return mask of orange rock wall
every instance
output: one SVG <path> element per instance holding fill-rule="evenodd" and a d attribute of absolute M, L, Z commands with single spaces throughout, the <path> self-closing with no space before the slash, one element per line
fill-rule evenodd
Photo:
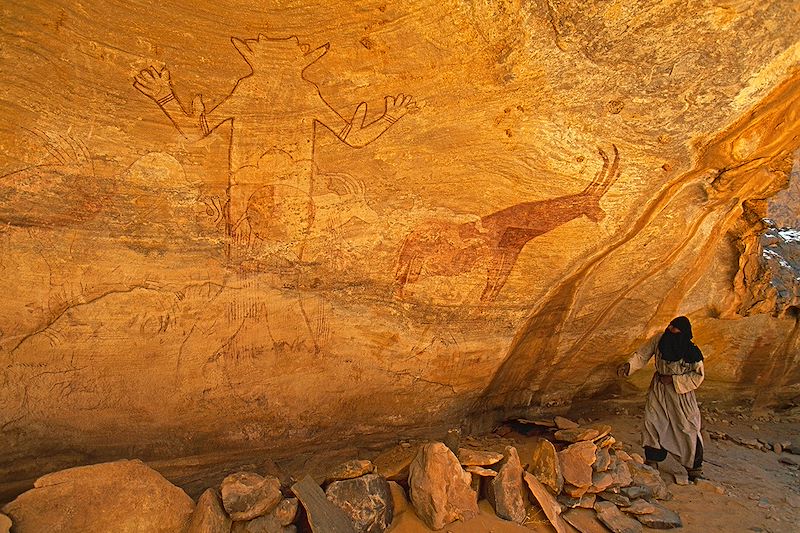
<path fill-rule="evenodd" d="M 230 0 L 199 6 L 195 3 L 11 1 L 2 8 L 0 171 L 0 423 L 5 465 L 29 455 L 88 454 L 166 457 L 223 448 L 276 447 L 459 424 L 471 414 L 506 413 L 585 398 L 612 385 L 614 366 L 675 314 L 689 314 L 708 362 L 708 394 L 797 394 L 797 287 L 774 289 L 775 267 L 761 260 L 770 199 L 786 221 L 797 211 L 791 172 L 797 161 L 800 46 L 790 29 L 800 24 L 800 11 L 790 2 L 663 2 L 635 7 L 625 2 L 480 1 L 356 2 L 261 2 Z"/>

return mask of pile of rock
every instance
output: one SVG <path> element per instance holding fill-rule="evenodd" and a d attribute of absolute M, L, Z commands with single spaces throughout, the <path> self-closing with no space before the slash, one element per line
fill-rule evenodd
<path fill-rule="evenodd" d="M 408 487 L 410 499 L 418 516 L 432 529 L 437 530 L 456 520 L 468 520 L 478 514 L 478 500 L 486 497 L 499 517 L 522 524 L 541 512 L 558 532 L 569 530 L 567 522 L 583 533 L 600 531 L 629 532 L 642 531 L 642 525 L 663 529 L 681 527 L 680 517 L 656 501 L 670 497 L 665 484 L 657 471 L 644 464 L 641 456 L 626 453 L 610 433 L 611 426 L 583 426 L 559 417 L 552 421 L 538 421 L 538 425 L 553 427 L 553 439 L 539 439 L 524 468 L 515 446 L 506 446 L 502 452 L 460 447 L 455 453 L 444 444 L 437 442 L 421 445 L 410 460 L 406 471 L 401 461 L 375 460 L 380 464 L 392 464 L 385 473 Z M 401 476 L 407 471 L 407 480 Z"/>
<path fill-rule="evenodd" d="M 546 518 L 559 533 L 570 529 L 567 523 L 583 533 L 603 531 L 638 532 L 644 525 L 651 528 L 681 527 L 680 517 L 657 501 L 668 497 L 667 487 L 657 471 L 643 464 L 641 456 L 626 453 L 607 425 L 580 425 L 560 417 L 552 420 L 534 422 L 551 438 L 540 438 L 522 460 L 512 440 L 488 446 L 485 441 L 469 438 L 463 448 L 458 442 L 403 443 L 372 460 L 353 460 L 336 467 L 319 483 L 309 476 L 297 481 L 288 476 L 279 477 L 246 471 L 229 474 L 218 487 L 207 489 L 195 504 L 186 494 L 140 461 L 121 461 L 65 470 L 40 478 L 32 489 L 1 509 L 12 519 L 16 533 L 40 532 L 129 531 L 204 533 L 291 533 L 300 530 L 318 533 L 383 533 L 393 522 L 395 502 L 410 501 L 418 517 L 435 531 L 457 520 L 467 521 L 479 514 L 478 500 L 487 499 L 498 517 L 521 524 Z M 7 517 L 0 515 L 0 533 L 10 528 Z"/>

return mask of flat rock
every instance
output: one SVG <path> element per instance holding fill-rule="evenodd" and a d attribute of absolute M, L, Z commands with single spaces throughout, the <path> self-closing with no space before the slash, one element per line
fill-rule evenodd
<path fill-rule="evenodd" d="M 554 417 L 554 422 L 557 428 L 561 430 L 568 429 L 574 429 L 579 427 L 579 424 L 567 418 L 559 416 Z"/>
<path fill-rule="evenodd" d="M 637 499 L 632 502 L 630 506 L 620 508 L 622 511 L 631 514 L 639 515 L 642 514 L 649 514 L 654 513 L 656 509 L 655 505 L 650 502 L 644 499 Z"/>
<path fill-rule="evenodd" d="M 592 475 L 592 483 L 587 492 L 596 493 L 604 491 L 612 485 L 614 481 L 612 474 L 605 472 L 594 472 Z"/>
<path fill-rule="evenodd" d="M 607 471 L 610 466 L 612 461 L 611 456 L 607 448 L 598 447 L 596 453 L 596 457 L 595 461 L 592 466 L 596 472 L 603 472 Z"/>
<path fill-rule="evenodd" d="M 558 454 L 554 445 L 546 439 L 540 439 L 535 444 L 532 453 L 532 457 L 529 470 L 536 478 L 547 486 L 557 495 L 562 490 L 564 479 Z"/>
<path fill-rule="evenodd" d="M 250 520 L 266 514 L 276 507 L 282 498 L 279 480 L 273 476 L 264 477 L 251 472 L 237 472 L 223 479 L 220 489 L 223 505 L 233 521 L 243 521 Z"/>
<path fill-rule="evenodd" d="M 593 439 L 598 446 L 600 446 L 599 441 L 603 439 L 609 435 L 612 429 L 611 425 L 605 424 L 596 424 L 588 427 L 595 429 L 599 434 L 595 437 Z"/>
<path fill-rule="evenodd" d="M 628 486 L 633 482 L 633 478 L 630 467 L 629 467 L 627 462 L 618 461 L 614 462 L 612 460 L 612 464 L 607 471 L 613 476 L 613 486 L 619 488 Z"/>
<path fill-rule="evenodd" d="M 593 509 L 596 502 L 597 498 L 596 494 L 586 494 L 581 497 L 579 502 L 578 507 L 589 509 Z"/>
<path fill-rule="evenodd" d="M 664 499 L 668 497 L 668 492 L 665 484 L 658 471 L 646 465 L 640 464 L 634 461 L 626 463 L 630 469 L 632 477 L 632 483 L 649 488 L 652 492 L 654 497 L 658 499 Z"/>
<path fill-rule="evenodd" d="M 595 444 L 599 447 L 604 448 L 609 448 L 613 446 L 617 442 L 615 438 L 611 435 L 606 435 L 595 440 Z"/>
<path fill-rule="evenodd" d="M 495 464 L 499 462 L 503 459 L 503 454 L 497 452 L 489 451 L 476 450 L 465 448 L 458 448 L 458 459 L 463 466 L 487 466 Z"/>
<path fill-rule="evenodd" d="M 600 501 L 595 504 L 595 510 L 597 513 L 597 518 L 614 533 L 641 533 L 643 530 L 640 523 L 622 513 L 613 503 L 606 501 Z"/>
<path fill-rule="evenodd" d="M 682 527 L 682 522 L 679 515 L 675 512 L 657 503 L 653 503 L 654 511 L 651 513 L 635 515 L 637 520 L 647 527 L 653 529 L 669 529 Z"/>
<path fill-rule="evenodd" d="M 597 494 L 600 499 L 611 502 L 620 507 L 627 507 L 631 505 L 631 499 L 624 495 L 606 491 L 604 491 Z"/>
<path fill-rule="evenodd" d="M 583 441 L 571 445 L 558 453 L 563 476 L 565 481 L 577 487 L 589 487 L 592 483 L 592 465 L 595 460 L 596 446 L 591 442 L 587 441 Z"/>
<path fill-rule="evenodd" d="M 472 475 L 463 471 L 457 457 L 442 443 L 430 443 L 421 447 L 416 457 L 410 465 L 408 478 L 411 500 L 417 514 L 429 528 L 437 530 L 456 520 L 468 520 L 478 515 L 477 494 L 470 486 Z"/>
<path fill-rule="evenodd" d="M 633 485 L 619 489 L 620 493 L 631 500 L 642 498 L 648 499 L 653 498 L 653 494 L 652 489 L 643 486 L 637 485 Z"/>
<path fill-rule="evenodd" d="M 394 512 L 393 499 L 389 485 L 385 478 L 377 474 L 368 474 L 357 478 L 335 481 L 328 486 L 325 492 L 327 499 L 343 510 L 353 523 L 356 531 L 360 533 L 381 533 L 387 529 L 393 520 Z"/>
<path fill-rule="evenodd" d="M 779 457 L 779 462 L 790 465 L 800 466 L 800 456 L 791 453 L 782 452 Z"/>
<path fill-rule="evenodd" d="M 566 521 L 581 533 L 608 533 L 609 529 L 597 518 L 597 514 L 593 510 L 577 508 L 569 510 L 562 515 L 565 521 Z"/>
<path fill-rule="evenodd" d="M 539 481 L 532 473 L 524 472 L 524 479 L 528 487 L 534 498 L 542 509 L 553 527 L 559 533 L 563 533 L 567 531 L 563 518 L 561 518 L 561 506 L 554 496 L 548 491 L 544 484 Z"/>
<path fill-rule="evenodd" d="M 577 487 L 569 483 L 564 483 L 562 490 L 563 493 L 572 498 L 580 498 L 584 496 L 588 491 L 589 487 Z"/>
<path fill-rule="evenodd" d="M 525 504 L 525 490 L 523 484 L 523 469 L 516 448 L 509 446 L 505 449 L 504 457 L 497 476 L 490 481 L 490 500 L 498 517 L 521 524 L 525 521 L 527 515 Z"/>
<path fill-rule="evenodd" d="M 368 474 L 375 472 L 375 466 L 370 460 L 351 460 L 339 465 L 326 475 L 325 482 L 326 484 L 331 482 L 356 478 Z"/>
<path fill-rule="evenodd" d="M 13 520 L 14 533 L 42 533 L 46 532 L 77 533 L 100 531 L 145 531 L 149 533 L 174 533 L 187 527 L 195 506 L 192 500 L 184 491 L 168 482 L 163 476 L 138 460 L 125 460 L 68 469 L 43 476 L 34 483 L 34 488 L 22 494 L 1 510 Z"/>
<path fill-rule="evenodd" d="M 542 427 L 546 427 L 551 428 L 556 427 L 556 423 L 552 420 L 542 419 L 536 419 L 534 420 L 522 418 L 518 418 L 517 421 L 520 423 L 527 425 L 534 425 Z"/>
<path fill-rule="evenodd" d="M 350 519 L 342 510 L 327 499 L 325 494 L 319 485 L 314 481 L 312 477 L 308 475 L 300 481 L 294 484 L 291 489 L 305 510 L 311 529 L 313 533 L 355 533 L 354 527 Z"/>
<path fill-rule="evenodd" d="M 482 477 L 487 477 L 494 478 L 499 474 L 496 470 L 489 469 L 479 466 L 467 466 L 464 470 L 472 474 L 475 474 Z"/>
<path fill-rule="evenodd" d="M 590 441 L 597 437 L 600 433 L 595 429 L 578 427 L 578 428 L 558 430 L 554 433 L 554 437 L 558 440 L 564 442 L 571 442 Z"/>
<path fill-rule="evenodd" d="M 230 518 L 224 509 L 217 491 L 213 489 L 207 489 L 199 498 L 191 518 L 190 524 L 186 533 L 229 533 L 232 525 Z"/>

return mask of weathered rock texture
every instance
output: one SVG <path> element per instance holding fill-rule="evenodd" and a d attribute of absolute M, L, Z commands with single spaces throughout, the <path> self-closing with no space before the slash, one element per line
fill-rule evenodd
<path fill-rule="evenodd" d="M 0 444 L 4 480 L 36 475 L 22 457 L 53 457 L 49 470 L 79 462 L 89 453 L 162 457 L 254 446 L 292 446 L 409 427 L 446 428 L 471 413 L 492 416 L 592 395 L 615 381 L 610 369 L 676 314 L 688 314 L 708 361 L 706 394 L 789 394 L 799 383 L 796 180 L 800 49 L 797 38 L 800 14 L 793 2 L 673 2 L 457 0 L 291 2 L 232 0 L 203 4 L 182 0 L 170 4 L 7 0 L 3 15 L 0 156 Z"/>
<path fill-rule="evenodd" d="M 37 480 L 33 489 L 21 495 L 2 509 L 12 520 L 14 531 L 18 533 L 37 533 L 47 531 L 58 531 L 66 533 L 93 531 L 111 531 L 128 532 L 141 531 L 171 533 L 184 530 L 189 524 L 194 508 L 194 502 L 179 488 L 171 484 L 159 474 L 139 461 L 119 461 L 115 462 L 75 468 L 49 474 Z"/>

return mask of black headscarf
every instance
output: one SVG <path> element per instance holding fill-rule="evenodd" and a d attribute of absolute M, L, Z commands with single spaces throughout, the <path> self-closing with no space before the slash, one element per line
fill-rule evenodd
<path fill-rule="evenodd" d="M 703 356 L 700 350 L 691 340 L 693 336 L 690 321 L 686 316 L 681 316 L 671 320 L 670 325 L 680 330 L 680 333 L 674 333 L 670 332 L 668 327 L 662 335 L 658 343 L 658 348 L 662 359 L 668 362 L 673 362 L 682 360 L 688 363 L 695 363 L 703 360 Z"/>

